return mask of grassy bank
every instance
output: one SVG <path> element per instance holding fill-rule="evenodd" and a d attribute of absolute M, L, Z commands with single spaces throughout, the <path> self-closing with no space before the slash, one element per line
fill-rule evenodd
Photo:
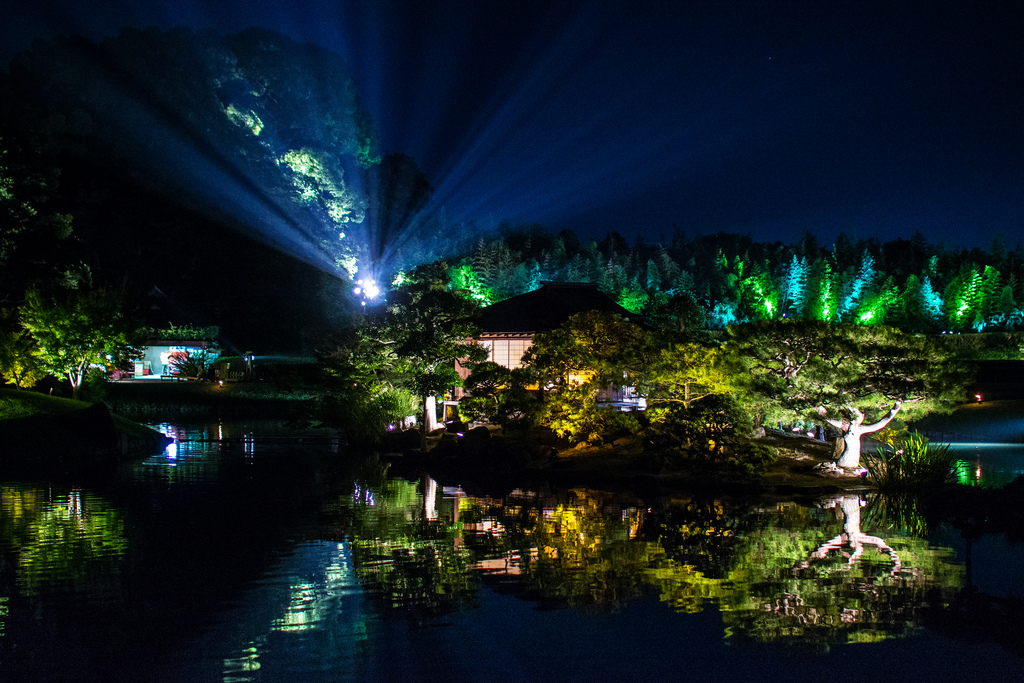
<path fill-rule="evenodd" d="M 157 431 L 119 415 L 111 414 L 105 406 L 27 391 L 0 388 L 0 467 L 9 472 L 82 472 L 108 468 L 127 458 L 149 455 L 163 448 L 165 437 Z"/>
<path fill-rule="evenodd" d="M 270 383 L 233 383 L 222 385 L 206 382 L 154 382 L 140 383 L 118 382 L 107 385 L 104 401 L 115 413 L 132 419 L 149 421 L 195 418 L 249 417 L 288 418 L 302 413 L 315 396 L 306 388 L 283 387 Z"/>
<path fill-rule="evenodd" d="M 91 404 L 81 401 L 51 396 L 26 390 L 0 388 L 0 421 L 37 417 L 57 416 L 64 415 L 88 408 Z M 112 417 L 118 431 L 133 437 L 147 436 L 153 430 L 114 413 Z"/>

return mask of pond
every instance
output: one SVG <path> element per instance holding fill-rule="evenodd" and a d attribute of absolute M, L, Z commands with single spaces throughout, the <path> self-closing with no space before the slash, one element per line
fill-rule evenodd
<path fill-rule="evenodd" d="M 290 681 L 295 680 L 807 680 L 841 676 L 1014 679 L 1024 674 L 1024 651 L 1011 619 L 1024 587 L 1024 549 L 996 536 L 964 541 L 955 530 L 941 527 L 920 538 L 888 527 L 876 502 L 849 495 L 793 503 L 687 498 L 648 500 L 584 489 L 558 490 L 539 485 L 504 491 L 479 490 L 467 482 L 394 478 L 377 459 L 344 455 L 327 432 L 297 432 L 264 424 L 222 424 L 188 428 L 164 426 L 180 440 L 161 455 L 130 464 L 106 481 L 84 483 L 0 482 L 0 680 Z"/>
<path fill-rule="evenodd" d="M 958 469 L 957 476 L 961 484 L 996 488 L 1009 483 L 1024 473 L 1024 444 L 1014 443 L 984 443 L 954 442 L 949 444 L 951 449 L 961 459 L 961 465 Z"/>

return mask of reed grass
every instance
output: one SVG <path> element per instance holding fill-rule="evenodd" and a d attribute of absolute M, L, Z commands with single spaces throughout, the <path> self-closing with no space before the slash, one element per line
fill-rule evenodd
<path fill-rule="evenodd" d="M 864 454 L 864 464 L 869 479 L 882 493 L 912 493 L 921 492 L 956 482 L 955 471 L 959 460 L 947 444 L 933 445 L 921 434 L 914 432 L 900 438 L 893 439 L 874 454 Z"/>

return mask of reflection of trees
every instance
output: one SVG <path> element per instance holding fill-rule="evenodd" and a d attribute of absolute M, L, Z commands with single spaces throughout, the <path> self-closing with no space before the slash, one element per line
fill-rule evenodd
<path fill-rule="evenodd" d="M 699 612 L 711 603 L 722 613 L 726 632 L 739 640 L 793 640 L 825 647 L 835 643 L 866 641 L 901 635 L 918 626 L 928 605 L 947 604 L 962 584 L 962 571 L 950 550 L 933 548 L 919 538 L 874 530 L 857 497 L 840 497 L 813 508 L 788 503 L 759 510 L 733 503 L 696 499 L 647 510 L 602 493 L 579 489 L 547 496 L 519 492 L 502 500 L 441 494 L 428 479 L 421 484 L 382 479 L 357 491 L 340 509 L 338 531 L 350 539 L 355 573 L 391 606 L 423 615 L 465 606 L 476 589 L 476 578 L 547 607 L 613 607 L 653 586 L 677 612 Z"/>
<path fill-rule="evenodd" d="M 902 565 L 899 555 L 879 537 L 866 534 L 861 531 L 861 515 L 859 498 L 855 496 L 843 496 L 828 502 L 828 507 L 841 507 L 844 517 L 843 532 L 819 546 L 811 556 L 820 560 L 827 558 L 833 551 L 840 551 L 851 565 L 862 557 L 866 547 L 873 547 L 890 557 L 894 565 L 891 574 L 895 576 L 900 572 Z"/>
<path fill-rule="evenodd" d="M 642 513 L 632 508 L 624 508 L 613 497 L 586 490 L 574 490 L 558 501 L 545 501 L 539 498 L 518 497 L 500 503 L 496 501 L 478 502 L 462 519 L 488 528 L 491 532 L 466 538 L 467 545 L 475 550 L 478 558 L 508 557 L 513 559 L 521 590 L 531 597 L 551 606 L 613 606 L 639 593 L 645 584 L 644 572 L 663 552 L 658 544 L 635 539 L 642 521 Z"/>
<path fill-rule="evenodd" d="M 79 589 L 102 582 L 114 571 L 127 546 L 124 524 L 120 514 L 99 497 L 75 489 L 64 495 L 49 495 L 42 489 L 16 485 L 0 485 L 0 538 L 4 539 L 3 551 L 16 555 L 17 579 L 22 591 L 35 594 L 46 585 Z"/>
<path fill-rule="evenodd" d="M 379 477 L 375 482 L 357 484 L 351 498 L 340 502 L 335 511 L 334 535 L 349 539 L 353 564 L 356 574 L 385 605 L 425 616 L 456 610 L 467 605 L 475 592 L 475 581 L 469 570 L 470 558 L 468 552 L 456 541 L 460 532 L 454 507 L 438 513 L 433 492 L 436 483 L 428 479 L 421 484 Z"/>
<path fill-rule="evenodd" d="M 906 633 L 917 625 L 929 598 L 947 602 L 962 583 L 962 571 L 950 550 L 933 548 L 920 538 L 895 536 L 887 542 L 860 530 L 859 500 L 855 497 L 834 500 L 832 510 L 843 511 L 842 531 L 831 537 L 823 531 L 840 520 L 799 536 L 770 524 L 748 536 L 736 562 L 735 577 L 744 579 L 744 601 L 740 608 L 723 613 L 727 628 L 759 641 L 798 638 L 803 642 L 827 647 L 831 643 L 872 641 Z"/>

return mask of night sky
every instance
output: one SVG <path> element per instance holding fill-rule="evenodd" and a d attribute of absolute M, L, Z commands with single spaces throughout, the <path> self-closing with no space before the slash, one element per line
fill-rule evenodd
<path fill-rule="evenodd" d="M 126 25 L 207 28 L 231 33 L 256 25 L 332 48 L 351 64 L 386 151 L 409 153 L 426 170 L 449 217 L 492 227 L 503 221 L 531 222 L 596 238 L 611 230 L 656 243 L 679 227 L 689 235 L 725 231 L 792 243 L 809 230 L 829 245 L 840 230 L 855 238 L 906 238 L 916 231 L 951 247 L 987 247 L 998 233 L 1014 246 L 1024 233 L 1024 4 L 947 2 L 512 2 L 332 1 L 249 2 L 168 0 L 3 2 L 0 13 L 0 59 L 5 64 L 34 38 L 78 33 L 99 40 Z"/>

